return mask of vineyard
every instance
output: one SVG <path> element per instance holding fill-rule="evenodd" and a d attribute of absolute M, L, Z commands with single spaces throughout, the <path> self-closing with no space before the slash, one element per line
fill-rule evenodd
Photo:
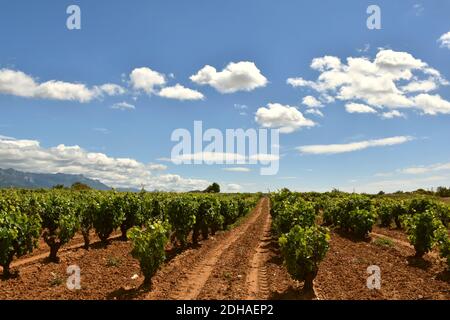
<path fill-rule="evenodd" d="M 336 191 L 325 193 L 295 193 L 286 189 L 267 195 L 255 194 L 162 193 L 101 191 L 47 190 L 32 191 L 7 189 L 0 191 L 0 299 L 405 299 L 449 299 L 450 239 L 450 205 L 433 196 L 358 195 Z M 69 266 L 79 266 L 81 277 L 81 288 L 75 289 L 66 287 Z M 381 271 L 381 287 L 374 290 L 367 287 L 368 268 L 374 266 Z"/>

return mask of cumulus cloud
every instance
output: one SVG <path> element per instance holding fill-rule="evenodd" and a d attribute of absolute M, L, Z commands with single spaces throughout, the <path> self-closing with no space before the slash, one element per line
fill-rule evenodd
<path fill-rule="evenodd" d="M 441 36 L 438 40 L 439 43 L 442 48 L 446 48 L 450 49 L 450 31 Z"/>
<path fill-rule="evenodd" d="M 385 112 L 381 114 L 381 118 L 386 119 L 401 118 L 405 118 L 406 116 L 405 114 L 400 112 L 397 110 L 393 110 L 391 111 Z"/>
<path fill-rule="evenodd" d="M 395 192 L 399 190 L 407 191 L 411 191 L 416 190 L 420 188 L 425 188 L 429 189 L 435 187 L 440 184 L 448 182 L 449 178 L 448 176 L 431 176 L 427 177 L 424 177 L 408 179 L 393 179 L 376 181 L 364 184 L 357 186 L 357 191 L 360 192 L 374 193 L 378 192 L 382 190 L 386 192 Z M 347 190 L 351 193 L 354 188 L 354 186 L 347 188 L 338 188 L 341 190 Z"/>
<path fill-rule="evenodd" d="M 126 90 L 122 87 L 120 85 L 109 83 L 96 87 L 101 93 L 105 93 L 106 95 L 113 96 L 122 95 L 126 93 Z"/>
<path fill-rule="evenodd" d="M 312 96 L 305 96 L 302 101 L 302 103 L 308 107 L 312 108 L 321 107 L 322 107 L 322 103 L 314 97 Z"/>
<path fill-rule="evenodd" d="M 207 65 L 197 72 L 197 74 L 191 76 L 190 79 L 194 82 L 201 85 L 210 85 L 218 91 L 222 93 L 233 93 L 239 91 L 251 91 L 259 87 L 263 87 L 267 84 L 267 80 L 253 62 L 242 61 L 235 63 L 230 63 L 221 71 L 217 71 L 214 67 Z"/>
<path fill-rule="evenodd" d="M 308 108 L 305 112 L 306 114 L 310 114 L 315 115 L 321 117 L 325 116 L 324 115 L 320 110 L 313 108 L 309 109 Z"/>
<path fill-rule="evenodd" d="M 233 192 L 238 192 L 242 190 L 242 186 L 238 184 L 227 184 L 225 190 L 226 192 L 235 193 Z"/>
<path fill-rule="evenodd" d="M 167 98 L 179 100 L 202 100 L 204 99 L 204 95 L 198 91 L 187 88 L 179 84 L 174 85 L 176 86 L 166 87 L 162 88 L 159 92 L 158 95 L 162 97 Z"/>
<path fill-rule="evenodd" d="M 40 83 L 31 76 L 21 71 L 6 69 L 0 69 L 0 94 L 5 94 L 28 98 L 35 98 L 68 101 L 77 101 L 82 103 L 89 102 L 104 95 L 117 95 L 125 93 L 124 89 L 118 85 L 108 83 L 106 84 L 89 88 L 85 84 L 79 83 L 73 83 L 56 80 L 51 80 Z"/>
<path fill-rule="evenodd" d="M 435 115 L 439 113 L 448 114 L 450 113 L 450 102 L 442 98 L 438 95 L 420 94 L 413 99 L 419 109 L 423 111 L 425 115 L 426 114 L 431 115 Z"/>
<path fill-rule="evenodd" d="M 417 166 L 405 168 L 398 171 L 399 172 L 405 174 L 414 174 L 412 175 L 431 173 L 443 171 L 450 171 L 450 163 L 436 163 L 438 164 L 434 164 L 426 166 Z"/>
<path fill-rule="evenodd" d="M 397 109 L 402 108 L 413 108 L 421 110 L 428 114 L 447 113 L 446 101 L 434 99 L 438 103 L 436 108 L 425 100 L 431 100 L 430 96 L 424 96 L 426 92 L 430 92 L 436 90 L 441 86 L 450 84 L 447 80 L 443 78 L 439 71 L 430 67 L 427 63 L 406 52 L 401 52 L 390 50 L 380 49 L 375 58 L 371 60 L 366 57 L 348 57 L 344 63 L 338 57 L 326 56 L 313 59 L 310 67 L 321 73 L 315 81 L 306 80 L 301 77 L 289 78 L 286 83 L 294 87 L 305 87 L 315 90 L 322 96 L 328 96 L 333 99 L 327 99 L 331 102 L 335 99 L 351 103 L 363 103 L 369 107 Z"/>
<path fill-rule="evenodd" d="M 382 139 L 370 140 L 363 141 L 344 144 L 315 145 L 301 146 L 296 148 L 303 154 L 335 154 L 352 152 L 362 150 L 373 147 L 391 146 L 405 143 L 414 139 L 413 137 L 407 136 L 396 136 Z"/>
<path fill-rule="evenodd" d="M 135 106 L 129 103 L 125 102 L 119 102 L 121 103 L 116 103 L 111 106 L 112 109 L 125 110 L 134 110 L 135 108 Z"/>
<path fill-rule="evenodd" d="M 143 184 L 147 190 L 159 190 L 182 191 L 206 188 L 210 182 L 205 180 L 185 178 L 174 174 L 153 175 L 153 171 L 165 170 L 167 166 L 156 164 L 146 164 L 130 158 L 114 158 L 102 153 L 89 152 L 79 146 L 68 146 L 61 144 L 55 147 L 43 148 L 37 140 L 21 140 L 10 138 L 0 137 L 0 168 L 11 168 L 23 171 L 42 173 L 55 173 L 82 174 L 87 177 L 98 180 L 110 186 L 120 188 L 140 188 Z"/>
<path fill-rule="evenodd" d="M 312 120 L 305 118 L 301 112 L 295 107 L 287 105 L 283 105 L 278 103 L 269 103 L 267 107 L 262 107 L 257 110 L 255 117 L 256 122 L 263 127 L 268 128 L 272 128 L 279 129 L 281 133 L 291 133 L 298 130 L 303 127 L 312 127 L 316 125 Z"/>
<path fill-rule="evenodd" d="M 139 68 L 135 68 L 130 74 L 130 83 L 133 89 L 137 91 L 143 91 L 148 94 L 152 94 L 155 93 L 155 87 L 159 87 L 164 86 L 166 82 L 164 74 L 158 72 L 151 69 L 147 67 L 143 67 Z"/>
<path fill-rule="evenodd" d="M 345 107 L 347 112 L 350 113 L 376 113 L 377 111 L 373 108 L 369 106 L 363 104 L 355 103 L 347 103 Z"/>

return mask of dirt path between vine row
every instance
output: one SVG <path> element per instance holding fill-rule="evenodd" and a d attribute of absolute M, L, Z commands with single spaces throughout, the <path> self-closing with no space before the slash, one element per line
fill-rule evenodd
<path fill-rule="evenodd" d="M 249 296 L 249 291 L 259 291 L 258 277 L 253 269 L 251 264 L 261 265 L 262 254 L 257 250 L 264 238 L 265 232 L 270 227 L 269 208 L 269 200 L 263 197 L 250 215 L 236 227 L 229 231 L 202 242 L 200 247 L 189 249 L 169 261 L 154 277 L 152 290 L 146 298 L 151 299 L 166 299 L 181 300 L 204 299 L 243 299 Z"/>

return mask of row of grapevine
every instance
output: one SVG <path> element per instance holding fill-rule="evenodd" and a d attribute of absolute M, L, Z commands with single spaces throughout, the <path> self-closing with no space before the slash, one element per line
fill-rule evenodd
<path fill-rule="evenodd" d="M 109 191 L 105 192 L 99 191 L 40 190 L 36 191 L 20 190 L 0 190 L 0 264 L 3 268 L 3 275 L 9 277 L 11 260 L 32 252 L 36 248 L 41 236 L 50 249 L 49 260 L 57 262 L 59 249 L 66 244 L 78 233 L 83 234 L 85 250 L 90 248 L 90 233 L 93 229 L 104 245 L 108 245 L 108 240 L 116 230 L 120 230 L 123 241 L 130 237 L 133 243 L 133 255 L 140 260 L 144 274 L 153 269 L 148 264 L 156 266 L 164 254 L 164 248 L 169 238 L 175 243 L 185 247 L 192 232 L 194 242 L 198 241 L 199 231 L 204 238 L 222 229 L 226 229 L 240 217 L 246 214 L 256 203 L 259 195 L 229 195 L 150 193 L 142 192 L 138 193 Z"/>
<path fill-rule="evenodd" d="M 447 230 L 450 226 L 450 207 L 444 203 L 425 197 L 416 197 L 408 200 L 388 198 L 384 197 L 375 201 L 377 210 L 382 226 L 388 227 L 395 221 L 396 226 L 405 230 L 411 243 L 414 247 L 416 252 L 416 257 L 421 257 L 435 247 L 438 247 L 441 255 L 446 260 L 450 269 L 450 241 Z"/>
<path fill-rule="evenodd" d="M 310 226 L 314 220 L 319 221 L 324 225 L 336 228 L 343 232 L 362 239 L 368 237 L 373 227 L 377 222 L 383 227 L 390 227 L 394 225 L 398 228 L 404 229 L 416 251 L 416 256 L 421 257 L 426 253 L 438 247 L 442 258 L 446 259 L 450 269 L 450 242 L 448 228 L 450 228 L 450 206 L 432 197 L 417 196 L 410 198 L 398 197 L 382 195 L 378 196 L 354 194 L 349 194 L 337 191 L 325 193 L 293 193 L 285 189 L 271 195 L 273 206 L 271 211 L 274 218 L 273 225 L 276 234 L 285 234 L 295 225 Z"/>
<path fill-rule="evenodd" d="M 284 259 L 287 270 L 294 279 L 300 281 L 304 281 L 303 291 L 310 292 L 313 290 L 313 280 L 317 275 L 320 263 L 324 258 L 329 248 L 329 232 L 327 228 L 317 225 L 316 220 L 319 210 L 313 201 L 306 200 L 295 193 L 292 193 L 287 190 L 281 190 L 280 192 L 271 194 L 271 213 L 273 220 L 272 226 L 275 234 L 279 237 L 279 242 L 281 253 Z"/>
<path fill-rule="evenodd" d="M 344 197 L 329 198 L 326 202 L 323 209 L 323 222 L 327 225 L 333 225 L 345 232 L 350 233 L 358 237 L 363 238 L 368 236 L 377 220 L 377 216 L 373 208 L 372 202 L 370 198 L 363 195 L 354 194 Z"/>

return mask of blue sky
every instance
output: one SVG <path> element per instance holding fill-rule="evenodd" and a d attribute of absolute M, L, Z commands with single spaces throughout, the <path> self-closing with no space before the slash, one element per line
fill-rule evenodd
<path fill-rule="evenodd" d="M 0 13 L 0 166 L 29 171 L 80 173 L 116 186 L 139 186 L 142 182 L 147 188 L 187 190 L 201 187 L 215 180 L 229 191 L 263 191 L 286 187 L 297 190 L 328 190 L 334 187 L 346 190 L 367 191 L 427 188 L 450 184 L 450 151 L 448 147 L 450 112 L 450 33 L 450 3 L 443 1 L 186 1 L 26 1 L 2 2 Z M 166 161 L 175 143 L 170 140 L 171 133 L 178 128 L 192 129 L 194 120 L 202 120 L 204 128 L 281 128 L 279 173 L 273 176 L 262 176 L 256 166 L 178 165 Z M 81 30 L 68 30 L 66 8 L 74 3 L 81 8 Z M 377 4 L 381 10 L 381 30 L 369 30 L 366 25 L 368 5 Z M 230 63 L 246 75 L 245 81 L 236 83 Z M 207 65 L 215 68 L 205 80 L 195 76 Z M 232 167 L 246 168 L 238 171 L 223 170 Z M 345 79 L 344 83 L 336 84 L 337 79 Z M 114 107 L 129 106 L 123 111 Z M 115 84 L 107 89 L 103 84 Z"/>

